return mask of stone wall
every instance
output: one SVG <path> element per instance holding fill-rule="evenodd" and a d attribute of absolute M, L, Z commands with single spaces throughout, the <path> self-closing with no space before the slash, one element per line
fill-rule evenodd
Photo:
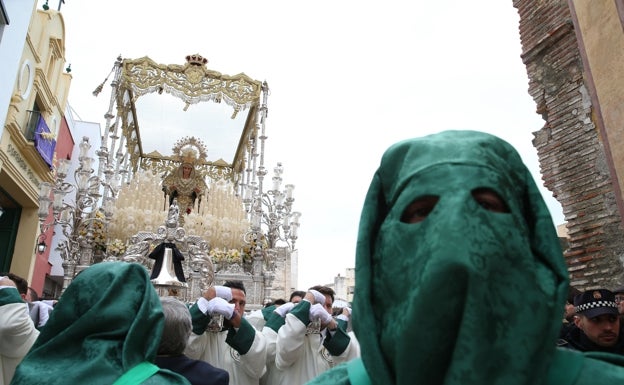
<path fill-rule="evenodd" d="M 572 285 L 581 289 L 601 287 L 612 288 L 624 283 L 622 261 L 620 257 L 624 254 L 624 242 L 621 221 L 607 158 L 596 123 L 595 109 L 592 103 L 590 84 L 587 80 L 576 34 L 574 21 L 567 2 L 560 0 L 513 0 L 513 6 L 518 10 L 520 17 L 519 31 L 523 50 L 521 57 L 526 66 L 529 79 L 529 92 L 536 104 L 537 111 L 545 121 L 545 125 L 535 133 L 533 143 L 537 150 L 544 184 L 561 204 L 567 222 L 568 246 L 564 253 L 569 268 Z"/>
<path fill-rule="evenodd" d="M 288 248 L 283 247 L 276 248 L 277 253 L 275 263 L 274 275 L 271 284 L 271 291 L 268 296 L 273 300 L 278 299 L 285 299 L 287 302 L 291 293 L 295 290 L 291 278 L 292 273 L 291 258 L 291 254 Z"/>

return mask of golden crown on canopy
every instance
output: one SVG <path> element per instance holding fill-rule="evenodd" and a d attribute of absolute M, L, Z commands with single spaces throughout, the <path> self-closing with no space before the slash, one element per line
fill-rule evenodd
<path fill-rule="evenodd" d="M 191 55 L 187 55 L 186 58 L 187 63 L 191 65 L 202 66 L 207 64 L 208 60 L 199 54 L 193 54 Z"/>
<path fill-rule="evenodd" d="M 177 141 L 172 150 L 174 157 L 179 161 L 183 163 L 188 163 L 193 165 L 205 162 L 207 157 L 207 151 L 203 142 L 197 138 L 192 136 L 190 137 L 185 137 Z"/>

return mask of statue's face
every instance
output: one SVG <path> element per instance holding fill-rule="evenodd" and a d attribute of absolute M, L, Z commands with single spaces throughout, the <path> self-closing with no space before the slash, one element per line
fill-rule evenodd
<path fill-rule="evenodd" d="M 192 170 L 192 167 L 189 165 L 183 165 L 182 168 L 183 174 L 183 178 L 189 178 L 191 174 Z"/>

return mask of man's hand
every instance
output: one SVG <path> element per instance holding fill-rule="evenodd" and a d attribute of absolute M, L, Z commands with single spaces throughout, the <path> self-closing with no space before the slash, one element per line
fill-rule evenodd
<path fill-rule="evenodd" d="M 309 315 L 310 320 L 320 319 L 322 325 L 325 326 L 332 321 L 333 321 L 333 319 L 332 315 L 328 313 L 325 309 L 323 305 L 317 303 L 317 304 L 312 305 L 310 309 L 310 317 Z"/>
<path fill-rule="evenodd" d="M 232 300 L 232 293 L 231 288 L 223 286 L 211 286 L 203 293 L 203 297 L 209 301 L 216 297 L 224 299 L 228 302 Z"/>
<path fill-rule="evenodd" d="M 283 318 L 285 318 L 286 314 L 288 313 L 294 308 L 295 304 L 291 302 L 287 302 L 287 303 L 281 305 L 274 310 L 274 312 L 275 312 L 281 316 Z"/>
<path fill-rule="evenodd" d="M 352 311 L 351 308 L 347 307 L 345 307 L 342 309 L 342 313 L 335 318 L 340 319 L 348 322 L 351 316 Z"/>
<path fill-rule="evenodd" d="M 231 319 L 234 313 L 235 305 L 229 303 L 224 299 L 219 297 L 215 297 L 208 302 L 207 309 L 208 314 L 212 315 L 217 314 L 223 315 L 225 319 Z"/>
<path fill-rule="evenodd" d="M 326 299 L 325 295 L 324 295 L 318 291 L 312 289 L 307 292 L 304 298 L 304 300 L 306 300 L 312 304 L 312 305 L 317 304 L 324 304 L 326 300 Z"/>

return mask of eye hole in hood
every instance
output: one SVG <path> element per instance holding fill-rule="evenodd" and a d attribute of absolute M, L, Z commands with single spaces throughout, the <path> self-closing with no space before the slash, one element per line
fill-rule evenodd
<path fill-rule="evenodd" d="M 401 222 L 410 224 L 424 221 L 433 210 L 441 197 L 434 195 L 425 195 L 414 200 L 404 211 L 401 216 Z M 510 209 L 504 200 L 493 189 L 483 187 L 472 190 L 471 194 L 477 204 L 486 210 L 498 213 L 509 213 Z"/>

